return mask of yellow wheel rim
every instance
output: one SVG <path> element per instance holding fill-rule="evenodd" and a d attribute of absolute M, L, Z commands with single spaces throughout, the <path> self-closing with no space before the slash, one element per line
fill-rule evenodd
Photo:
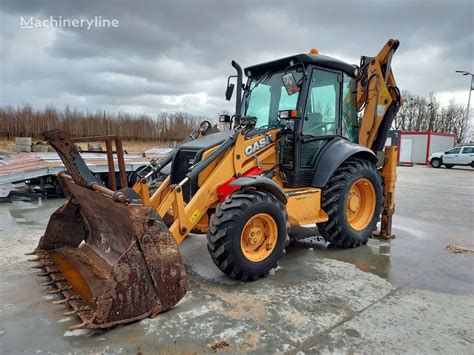
<path fill-rule="evenodd" d="M 376 198 L 375 190 L 373 184 L 368 179 L 362 178 L 353 183 L 346 198 L 346 217 L 352 229 L 359 231 L 365 229 L 370 224 L 375 210 Z"/>
<path fill-rule="evenodd" d="M 259 213 L 250 218 L 245 225 L 241 233 L 241 249 L 245 257 L 249 260 L 255 262 L 261 261 L 267 258 L 272 253 L 276 246 L 278 230 L 275 220 L 269 214 L 263 213 Z"/>

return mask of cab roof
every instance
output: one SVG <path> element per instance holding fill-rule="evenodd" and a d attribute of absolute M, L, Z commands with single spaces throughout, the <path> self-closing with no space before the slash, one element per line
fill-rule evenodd
<path fill-rule="evenodd" d="M 301 63 L 305 65 L 313 64 L 313 65 L 329 69 L 342 71 L 353 77 L 355 76 L 354 70 L 356 67 L 352 65 L 335 58 L 318 54 L 299 54 L 297 55 L 291 56 L 255 65 L 245 68 L 245 74 L 249 77 L 253 77 L 262 75 L 270 71 L 274 71 L 283 70 L 288 67 Z"/>

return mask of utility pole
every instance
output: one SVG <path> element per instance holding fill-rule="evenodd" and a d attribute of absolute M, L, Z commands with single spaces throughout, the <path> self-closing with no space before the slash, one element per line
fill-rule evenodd
<path fill-rule="evenodd" d="M 456 72 L 465 76 L 470 75 L 471 77 L 469 92 L 468 98 L 468 102 L 466 112 L 466 125 L 467 125 L 464 137 L 464 143 L 470 143 L 471 137 L 473 133 L 473 126 L 474 126 L 470 119 L 470 107 L 471 93 L 474 88 L 473 89 L 474 83 L 474 74 L 471 73 L 466 71 L 462 71 L 456 70 Z"/>

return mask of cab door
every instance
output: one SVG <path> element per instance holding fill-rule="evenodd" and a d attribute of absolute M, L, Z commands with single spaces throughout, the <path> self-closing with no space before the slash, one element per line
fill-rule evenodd
<path fill-rule="evenodd" d="M 340 116 L 341 106 L 340 102 L 342 82 L 342 73 L 314 67 L 311 76 L 305 112 L 302 128 L 301 140 L 300 163 L 300 169 L 304 170 L 306 169 L 311 170 L 311 176 L 312 178 L 313 168 L 317 155 L 327 142 L 336 135 L 340 135 L 341 130 L 340 125 Z"/>

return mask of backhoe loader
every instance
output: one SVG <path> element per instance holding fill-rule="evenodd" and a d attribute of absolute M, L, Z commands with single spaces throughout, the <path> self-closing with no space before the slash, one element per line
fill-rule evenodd
<path fill-rule="evenodd" d="M 187 292 L 188 278 L 177 246 L 192 232 L 207 233 L 207 245 L 210 256 L 217 267 L 230 277 L 243 281 L 252 281 L 267 276 L 283 256 L 293 226 L 316 225 L 326 241 L 338 247 L 351 248 L 365 244 L 373 232 L 382 238 L 390 238 L 394 203 L 397 147 L 384 147 L 390 126 L 402 102 L 391 68 L 392 57 L 400 42 L 391 38 L 375 57 L 362 57 L 359 67 L 321 54 L 314 48 L 307 54 L 299 54 L 242 69 L 236 62 L 231 62 L 237 74 L 230 76 L 227 84 L 226 97 L 230 101 L 235 88 L 235 115 L 221 115 L 219 120 L 232 128 L 208 136 L 203 128 L 163 159 L 153 163 L 141 172 L 134 186 L 112 190 L 90 172 L 72 141 L 60 130 L 47 131 L 43 134 L 61 157 L 68 171 L 58 175 L 68 201 L 51 216 L 45 233 L 34 253 L 44 276 L 49 276 L 51 292 L 60 294 L 65 298 L 55 303 L 68 303 L 83 322 L 73 328 L 108 328 L 114 325 L 154 316 L 174 306 Z M 150 187 L 151 176 L 166 168 L 170 171 L 151 194 Z M 375 230 L 381 217 L 380 230 Z"/>

